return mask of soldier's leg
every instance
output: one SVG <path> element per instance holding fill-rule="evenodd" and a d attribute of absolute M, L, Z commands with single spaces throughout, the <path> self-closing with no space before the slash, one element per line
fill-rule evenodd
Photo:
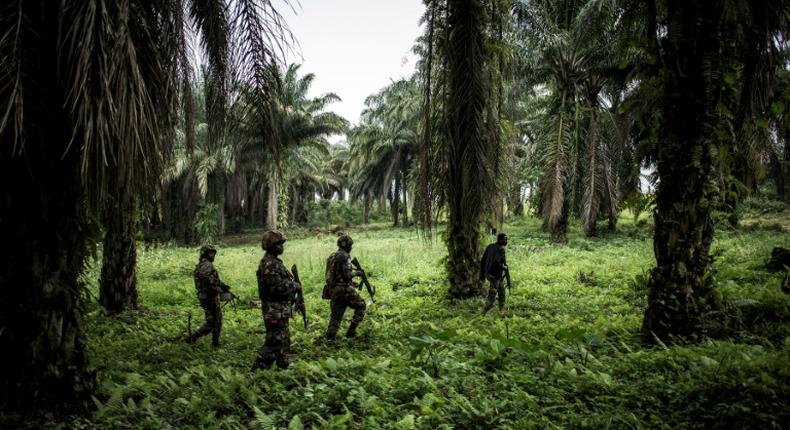
<path fill-rule="evenodd" d="M 488 294 L 483 312 L 484 314 L 492 308 L 497 295 L 496 280 L 488 280 L 489 283 Z"/>
<path fill-rule="evenodd" d="M 288 354 L 290 347 L 289 319 L 282 319 L 279 325 L 280 337 L 280 343 L 278 351 L 277 349 L 276 362 L 277 366 L 282 369 L 287 369 L 289 365 Z"/>
<path fill-rule="evenodd" d="M 327 330 L 326 337 L 329 340 L 334 340 L 341 324 L 346 308 L 346 304 L 342 297 L 336 296 L 332 298 L 330 319 Z"/>
<path fill-rule="evenodd" d="M 352 338 L 356 336 L 356 328 L 363 321 L 366 310 L 366 304 L 364 300 L 354 288 L 350 288 L 347 294 L 348 300 L 348 306 L 354 310 L 354 314 L 346 334 L 347 338 Z"/>
<path fill-rule="evenodd" d="M 502 279 L 500 279 L 497 284 L 498 306 L 501 312 L 504 308 L 506 300 L 506 289 L 504 283 Z"/>
<path fill-rule="evenodd" d="M 252 369 L 268 369 L 277 360 L 281 342 L 281 338 L 280 319 L 264 319 L 266 329 L 265 342 L 259 351 L 255 362 Z"/>
<path fill-rule="evenodd" d="M 193 343 L 199 338 L 212 332 L 214 324 L 214 317 L 210 300 L 206 299 L 201 301 L 200 303 L 204 311 L 205 319 L 204 323 L 194 332 L 192 334 L 187 340 L 188 343 Z"/>
<path fill-rule="evenodd" d="M 221 306 L 218 299 L 214 301 L 212 312 L 213 312 L 214 316 L 212 328 L 212 345 L 217 348 L 220 344 L 220 338 L 222 326 L 222 322 L 223 318 L 222 313 Z"/>

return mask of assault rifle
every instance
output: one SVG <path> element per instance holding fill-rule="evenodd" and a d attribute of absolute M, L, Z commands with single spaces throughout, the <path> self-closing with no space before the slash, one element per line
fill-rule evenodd
<path fill-rule="evenodd" d="M 305 304 L 304 301 L 303 292 L 300 288 L 296 293 L 294 300 L 297 310 L 302 314 L 304 326 L 306 330 L 308 327 Z M 301 283 L 297 266 L 294 264 L 291 270 L 295 281 L 301 285 Z"/>
<path fill-rule="evenodd" d="M 504 271 L 506 282 L 507 289 L 510 291 L 511 289 L 511 279 L 509 269 L 510 268 L 506 265 L 505 264 Z"/>
<path fill-rule="evenodd" d="M 229 303 L 233 303 L 234 308 L 238 302 L 238 298 L 235 294 L 230 291 L 230 286 L 226 284 L 222 283 L 221 287 L 222 291 L 219 296 L 220 296 L 220 301 L 223 302 L 221 306 L 223 308 Z"/>
<path fill-rule="evenodd" d="M 365 286 L 370 296 L 372 302 L 375 303 L 374 296 L 376 291 L 374 287 L 372 287 L 368 280 L 367 276 L 356 257 L 354 257 L 351 262 L 354 267 L 358 270 L 363 283 Z"/>

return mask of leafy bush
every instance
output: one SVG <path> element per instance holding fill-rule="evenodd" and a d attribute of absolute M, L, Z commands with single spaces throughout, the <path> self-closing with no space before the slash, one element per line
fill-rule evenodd
<path fill-rule="evenodd" d="M 219 236 L 220 232 L 219 215 L 217 204 L 211 204 L 207 204 L 200 208 L 196 216 L 194 226 L 199 242 L 205 244 L 214 243 Z"/>
<path fill-rule="evenodd" d="M 305 292 L 309 324 L 305 331 L 300 321 L 291 325 L 293 356 L 289 370 L 248 371 L 265 335 L 259 309 L 249 306 L 225 307 L 221 349 L 214 350 L 206 338 L 191 346 L 183 342 L 190 313 L 193 329 L 203 321 L 190 275 L 196 261 L 195 248 L 161 247 L 139 250 L 138 287 L 143 311 L 107 317 L 95 302 L 89 302 L 85 322 L 90 358 L 99 379 L 93 415 L 56 422 L 44 416 L 17 418 L 0 415 L 0 427 L 122 428 L 347 428 L 351 429 L 548 428 L 596 429 L 601 428 L 784 428 L 790 417 L 787 401 L 790 396 L 790 297 L 778 291 L 781 273 L 770 274 L 762 267 L 774 246 L 790 247 L 790 236 L 763 230 L 717 232 L 714 244 L 715 285 L 725 304 L 722 314 L 705 317 L 708 338 L 695 345 L 643 348 L 638 335 L 646 301 L 646 282 L 654 260 L 651 242 L 619 232 L 596 240 L 584 239 L 576 223 L 569 234 L 573 246 L 552 246 L 538 219 L 526 217 L 506 226 L 509 235 L 508 256 L 513 282 L 506 313 L 481 316 L 482 300 L 449 301 L 441 260 L 447 253 L 440 242 L 423 242 L 414 231 L 403 229 L 353 230 L 354 251 L 379 289 L 375 304 L 371 304 L 356 340 L 340 339 L 337 345 L 313 345 L 326 329 L 328 303 L 320 299 L 325 258 L 335 247 L 333 235 L 293 237 L 285 244 L 284 263 L 299 265 Z M 248 242 L 221 248 L 214 265 L 244 304 L 257 298 L 255 272 L 261 253 L 256 236 Z M 99 279 L 97 263 L 85 279 Z"/>
<path fill-rule="evenodd" d="M 643 212 L 647 212 L 651 210 L 655 203 L 655 196 L 652 194 L 645 194 L 638 192 L 630 192 L 623 201 L 623 209 L 628 210 L 634 215 L 634 224 L 638 225 L 640 216 Z"/>
<path fill-rule="evenodd" d="M 309 214 L 308 227 L 312 227 L 332 225 L 362 225 L 363 221 L 363 210 L 361 202 L 352 202 L 348 200 L 339 201 L 322 199 L 314 202 L 308 202 L 307 207 L 307 213 Z M 370 223 L 391 221 L 391 214 L 388 212 L 378 212 L 372 208 L 368 218 Z"/>
<path fill-rule="evenodd" d="M 777 200 L 769 193 L 758 191 L 744 199 L 741 206 L 741 212 L 748 215 L 763 215 L 771 213 L 781 213 L 785 208 L 785 203 L 779 200 Z"/>

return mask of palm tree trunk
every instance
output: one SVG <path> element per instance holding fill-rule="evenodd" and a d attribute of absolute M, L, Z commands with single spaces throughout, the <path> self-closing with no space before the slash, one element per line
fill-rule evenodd
<path fill-rule="evenodd" d="M 423 120 L 424 132 L 420 147 L 419 204 L 419 213 L 421 228 L 430 235 L 432 227 L 432 193 L 430 185 L 430 179 L 432 174 L 429 159 L 429 150 L 433 143 L 431 113 L 431 97 L 432 85 L 434 36 L 437 0 L 432 0 L 430 4 L 431 12 L 427 23 L 428 31 L 426 42 L 426 65 L 424 73 L 425 84 L 423 91 L 424 98 L 423 103 Z"/>
<path fill-rule="evenodd" d="M 363 224 L 365 225 L 369 224 L 369 216 L 370 212 L 371 200 L 370 195 L 366 192 L 363 197 Z"/>
<path fill-rule="evenodd" d="M 5 149 L 0 155 L 0 176 L 5 184 L 14 184 L 4 188 L 0 206 L 3 215 L 0 232 L 5 247 L 14 251 L 5 255 L 0 274 L 2 285 L 0 292 L 0 348 L 3 352 L 5 364 L 0 371 L 0 403 L 5 411 L 22 410 L 32 407 L 50 407 L 57 411 L 73 412 L 72 408 L 86 410 L 94 382 L 94 375 L 88 371 L 84 337 L 81 324 L 84 286 L 80 279 L 88 258 L 87 234 L 96 231 L 96 226 L 91 224 L 82 208 L 78 158 L 73 151 L 61 161 L 61 157 L 70 139 L 70 131 L 59 137 L 63 145 L 54 144 L 56 136 L 50 135 L 43 139 L 27 134 L 26 157 L 12 157 L 8 151 L 12 146 L 5 138 L 0 146 Z M 60 105 L 55 104 L 52 108 L 57 111 Z M 42 97 L 50 97 L 43 91 Z"/>
<path fill-rule="evenodd" d="M 289 187 L 289 191 L 291 195 L 291 199 L 289 199 L 290 213 L 289 219 L 293 224 L 298 224 L 297 215 L 300 204 L 301 195 L 297 186 L 292 183 Z"/>
<path fill-rule="evenodd" d="M 400 189 L 401 185 L 400 180 L 400 175 L 396 173 L 394 180 L 394 189 L 390 189 L 390 195 L 391 209 L 393 220 L 393 226 L 397 227 L 399 225 L 400 193 Z"/>
<path fill-rule="evenodd" d="M 706 114 L 711 101 L 706 80 L 706 59 L 717 56 L 716 36 L 719 19 L 716 8 L 705 7 L 701 2 L 678 1 L 669 7 L 669 21 L 664 74 L 663 115 L 660 128 L 657 169 L 660 180 L 656 197 L 657 208 L 655 216 L 654 250 L 657 263 L 650 276 L 648 303 L 642 326 L 642 338 L 645 343 L 655 343 L 657 338 L 669 342 L 670 336 L 691 337 L 696 333 L 701 309 L 699 300 L 705 293 L 707 288 L 705 278 L 710 263 L 709 252 L 714 230 L 710 211 L 713 192 L 709 184 L 713 172 L 712 145 L 705 127 L 712 119 Z"/>
<path fill-rule="evenodd" d="M 406 176 L 405 172 L 401 172 L 402 181 L 402 185 L 403 207 L 403 219 L 402 226 L 409 226 L 408 215 L 408 206 L 407 193 L 406 180 Z"/>
<path fill-rule="evenodd" d="M 566 123 L 565 100 L 563 95 L 563 100 L 558 117 L 558 123 L 556 141 L 552 143 L 554 147 L 554 152 L 551 157 L 547 157 L 544 166 L 543 184 L 541 188 L 540 210 L 543 214 L 545 228 L 549 230 L 552 243 L 567 243 L 567 224 L 569 209 L 567 185 L 568 156 L 565 147 L 565 139 L 567 139 Z"/>
<path fill-rule="evenodd" d="M 486 153 L 478 149 L 485 147 L 484 114 L 486 110 L 485 90 L 483 81 L 484 41 L 482 17 L 483 11 L 479 0 L 449 0 L 449 34 L 448 65 L 449 97 L 447 103 L 449 129 L 448 134 L 448 205 L 449 217 L 447 240 L 448 253 L 447 268 L 450 286 L 449 292 L 452 297 L 471 297 L 477 292 L 477 275 L 479 248 L 479 228 L 485 208 L 484 187 L 491 185 L 491 178 L 484 177 L 485 169 L 479 168 L 489 160 L 478 158 Z"/>
<path fill-rule="evenodd" d="M 0 191 L 0 237 L 7 251 L 0 264 L 0 350 L 5 364 L 0 367 L 0 404 L 4 414 L 36 408 L 50 412 L 72 413 L 87 409 L 96 376 L 88 371 L 84 335 L 81 322 L 84 306 L 85 286 L 81 278 L 89 258 L 89 244 L 98 238 L 98 228 L 83 206 L 85 202 L 80 174 L 80 140 L 72 130 L 66 95 L 55 52 L 60 52 L 58 43 L 59 3 L 42 1 L 19 3 L 20 13 L 27 17 L 19 38 L 25 49 L 25 59 L 20 66 L 23 79 L 36 85 L 25 85 L 24 122 L 13 123 L 21 107 L 9 102 L 12 86 L 7 75 L 0 78 L 0 100 L 12 107 L 8 113 L 10 121 L 0 135 L 0 180 L 4 185 Z M 3 43 L 0 52 L 2 58 L 11 58 L 7 43 Z M 24 148 L 20 147 L 14 132 L 25 134 Z"/>
<path fill-rule="evenodd" d="M 790 129 L 784 133 L 784 149 L 783 154 L 779 154 L 779 162 L 776 169 L 775 182 L 778 198 L 788 204 L 790 204 L 790 181 L 787 179 L 790 178 Z"/>
<path fill-rule="evenodd" d="M 381 213 L 385 212 L 386 208 L 386 195 L 382 193 L 378 198 L 377 202 L 378 212 Z"/>
<path fill-rule="evenodd" d="M 515 183 L 511 188 L 507 198 L 507 205 L 510 212 L 512 216 L 523 216 L 524 212 L 524 203 L 521 196 L 521 183 Z"/>
<path fill-rule="evenodd" d="M 226 188 L 226 177 L 224 173 L 217 172 L 214 176 L 214 180 L 216 183 L 214 189 L 215 194 L 214 197 L 214 201 L 217 206 L 217 211 L 219 231 L 220 236 L 225 233 L 225 204 L 226 196 L 225 192 Z"/>
<path fill-rule="evenodd" d="M 269 184 L 268 189 L 267 209 L 266 220 L 266 226 L 268 229 L 277 230 L 278 209 L 278 177 L 276 171 L 272 174 L 272 178 Z"/>
<path fill-rule="evenodd" d="M 136 266 L 135 218 L 134 198 L 130 182 L 121 176 L 109 177 L 110 185 L 114 190 L 114 197 L 105 208 L 104 220 L 105 234 L 103 244 L 103 260 L 101 270 L 99 303 L 111 314 L 117 314 L 127 308 L 137 308 Z"/>
<path fill-rule="evenodd" d="M 597 236 L 597 223 L 600 206 L 600 196 L 599 189 L 602 185 L 597 182 L 601 180 L 599 164 L 603 161 L 598 158 L 597 124 L 594 112 L 591 112 L 587 128 L 587 165 L 585 171 L 586 175 L 586 179 L 583 184 L 584 188 L 582 207 L 582 224 L 586 237 L 592 237 Z"/>

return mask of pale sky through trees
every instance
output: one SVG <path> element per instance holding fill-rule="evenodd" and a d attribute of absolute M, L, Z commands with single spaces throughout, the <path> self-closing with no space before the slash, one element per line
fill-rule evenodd
<path fill-rule="evenodd" d="M 301 7 L 293 1 L 297 16 L 286 5 L 279 9 L 298 43 L 297 53 L 290 56 L 288 62 L 303 63 L 300 74 L 312 73 L 316 75 L 309 96 L 315 96 L 332 91 L 342 98 L 342 102 L 332 104 L 330 108 L 353 123 L 357 123 L 366 97 L 376 92 L 393 80 L 410 76 L 414 71 L 416 56 L 410 52 L 421 31 L 419 21 L 425 9 L 421 0 L 300 0 Z"/>

